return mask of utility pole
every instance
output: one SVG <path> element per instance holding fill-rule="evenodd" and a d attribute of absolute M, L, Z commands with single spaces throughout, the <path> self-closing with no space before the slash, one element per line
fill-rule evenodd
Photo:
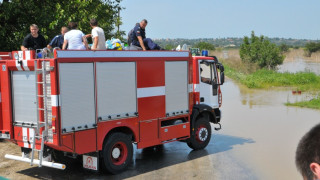
<path fill-rule="evenodd" d="M 118 12 L 117 25 L 117 30 L 119 36 L 120 34 L 120 9 L 122 8 L 118 7 Z"/>

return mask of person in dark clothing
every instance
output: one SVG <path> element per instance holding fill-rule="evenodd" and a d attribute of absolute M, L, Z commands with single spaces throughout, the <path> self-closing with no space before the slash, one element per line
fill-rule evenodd
<path fill-rule="evenodd" d="M 154 50 L 161 50 L 161 47 L 159 46 L 155 43 L 149 38 L 146 38 L 145 27 L 146 29 L 147 23 L 148 23 L 146 19 L 143 19 L 141 22 L 134 27 L 131 38 L 132 45 L 134 45 L 140 47 L 144 50 L 149 50 L 147 49 Z"/>
<path fill-rule="evenodd" d="M 21 50 L 25 51 L 26 50 L 30 49 L 34 50 L 38 49 L 42 49 L 46 47 L 46 41 L 44 37 L 40 34 L 38 33 L 39 29 L 37 25 L 36 24 L 32 24 L 31 26 L 30 24 L 30 31 L 31 33 L 26 36 L 23 41 L 21 48 Z"/>
<path fill-rule="evenodd" d="M 132 39 L 134 28 L 130 30 L 128 34 L 128 38 L 127 36 L 128 40 L 128 45 L 131 45 L 132 41 Z M 138 23 L 137 22 L 135 26 L 138 26 L 140 24 Z"/>
<path fill-rule="evenodd" d="M 318 124 L 315 126 L 304 135 L 299 142 L 299 143 L 296 150 L 296 157 L 295 159 L 297 168 L 302 175 L 304 180 L 315 180 L 320 179 L 320 124 Z"/>
<path fill-rule="evenodd" d="M 68 33 L 68 28 L 64 26 L 61 29 L 61 34 L 54 37 L 51 41 L 47 46 L 47 48 L 51 49 L 56 47 L 60 47 L 58 48 L 62 49 L 62 46 L 64 42 L 64 35 L 67 31 Z"/>

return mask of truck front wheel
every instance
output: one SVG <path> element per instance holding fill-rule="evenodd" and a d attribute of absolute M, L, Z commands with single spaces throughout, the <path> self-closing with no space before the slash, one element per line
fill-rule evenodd
<path fill-rule="evenodd" d="M 123 133 L 118 132 L 112 134 L 108 137 L 107 141 L 104 146 L 103 151 L 103 159 L 105 167 L 107 171 L 113 174 L 117 174 L 121 172 L 126 169 L 128 165 L 132 162 L 133 150 L 132 144 L 131 140 L 129 136 Z"/>
<path fill-rule="evenodd" d="M 190 138 L 186 140 L 189 147 L 195 150 L 197 150 L 202 149 L 206 147 L 210 141 L 211 137 L 211 127 L 209 121 L 204 118 L 199 118 L 195 123 L 194 130 L 195 132 L 191 134 Z"/>

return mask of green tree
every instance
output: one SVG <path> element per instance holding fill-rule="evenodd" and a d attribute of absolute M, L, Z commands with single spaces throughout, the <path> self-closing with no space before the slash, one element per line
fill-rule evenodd
<path fill-rule="evenodd" d="M 283 43 L 282 43 L 279 47 L 282 52 L 288 52 L 289 50 L 289 46 L 287 44 Z"/>
<path fill-rule="evenodd" d="M 198 48 L 201 50 L 199 51 L 206 50 L 215 50 L 215 48 L 213 44 L 206 42 L 199 42 L 193 46 L 195 47 L 193 48 Z"/>
<path fill-rule="evenodd" d="M 125 33 L 112 34 L 112 32 L 117 24 L 115 23 L 121 24 L 121 20 L 117 13 L 123 8 L 120 5 L 121 0 L 71 0 L 69 1 L 57 0 L 4 0 L 0 4 L 0 35 L 1 39 L 0 46 L 0 51 L 10 51 L 20 49 L 23 39 L 29 33 L 29 28 L 30 24 L 36 24 L 39 26 L 40 32 L 48 42 L 56 35 L 60 33 L 60 28 L 63 26 L 67 26 L 68 22 L 73 21 L 78 22 L 78 28 L 86 34 L 91 32 L 91 28 L 88 21 L 92 18 L 96 18 L 99 22 L 99 26 L 104 29 L 106 38 L 109 38 L 113 36 L 118 37 Z"/>
<path fill-rule="evenodd" d="M 305 53 L 306 51 L 305 55 L 309 57 L 310 57 L 312 53 L 319 51 L 320 51 L 320 42 L 309 42 L 311 43 L 306 43 L 305 48 Z"/>
<path fill-rule="evenodd" d="M 243 42 L 243 43 L 240 47 L 240 56 L 243 62 L 251 63 L 255 63 L 259 65 L 260 69 L 265 67 L 269 69 L 274 69 L 277 65 L 282 64 L 285 57 L 281 52 L 280 48 L 276 45 L 277 44 L 272 43 L 263 36 L 258 37 L 254 35 L 254 31 L 252 31 L 251 38 L 245 36 Z"/>
<path fill-rule="evenodd" d="M 169 50 L 175 49 L 175 46 L 172 44 L 168 44 L 166 45 L 165 45 L 164 49 Z"/>

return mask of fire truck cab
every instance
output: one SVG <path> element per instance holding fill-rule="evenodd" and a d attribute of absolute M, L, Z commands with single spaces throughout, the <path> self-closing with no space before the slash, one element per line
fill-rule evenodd
<path fill-rule="evenodd" d="M 122 172 L 132 161 L 134 143 L 139 149 L 177 141 L 185 141 L 189 147 L 196 150 L 205 148 L 211 139 L 211 123 L 216 124 L 216 130 L 221 129 L 220 121 L 221 117 L 220 107 L 222 102 L 222 96 L 220 86 L 224 81 L 224 69 L 216 57 L 198 56 L 191 56 L 190 51 L 91 51 L 57 50 L 51 55 L 41 52 L 31 51 L 15 51 L 8 53 L 8 58 L 0 61 L 0 88 L 1 92 L 0 111 L 0 138 L 6 139 L 20 146 L 22 150 L 22 157 L 6 154 L 6 158 L 54 168 L 65 169 L 65 164 L 61 163 L 66 156 L 82 156 L 84 168 L 98 170 L 100 160 L 107 171 L 114 174 Z M 35 152 L 39 152 L 39 158 L 35 159 Z"/>

